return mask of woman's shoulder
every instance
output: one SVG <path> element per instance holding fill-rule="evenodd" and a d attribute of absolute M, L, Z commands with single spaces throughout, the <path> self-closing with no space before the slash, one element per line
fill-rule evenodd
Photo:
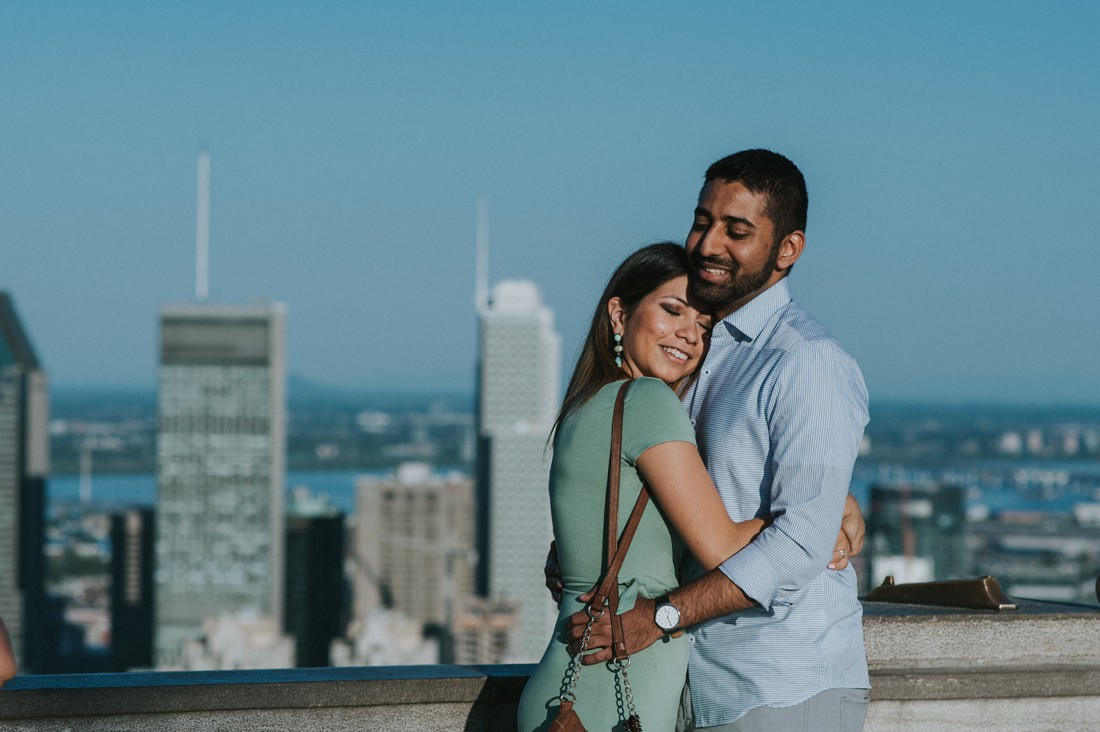
<path fill-rule="evenodd" d="M 627 395 L 628 400 L 635 401 L 644 401 L 656 404 L 669 405 L 681 408 L 679 398 L 669 385 L 657 377 L 640 377 L 633 380 Z"/>
<path fill-rule="evenodd" d="M 694 432 L 687 414 L 674 391 L 659 378 L 641 377 L 630 382 L 624 412 L 624 453 L 631 462 L 652 445 L 669 441 L 683 441 L 695 444 Z M 572 449 L 583 443 L 601 444 L 609 433 L 615 399 L 624 382 L 620 380 L 605 385 L 589 400 L 566 418 L 556 436 L 555 449 Z"/>
<path fill-rule="evenodd" d="M 664 382 L 657 378 L 643 377 L 634 380 L 629 390 L 624 415 L 624 452 L 635 458 L 651 446 L 664 442 L 679 441 L 695 444 L 695 435 L 688 416 L 675 392 Z"/>
<path fill-rule="evenodd" d="M 639 377 L 631 382 L 625 404 L 625 421 L 628 427 L 632 424 L 637 428 L 644 425 L 648 429 L 657 429 L 662 431 L 668 424 L 688 423 L 687 415 L 676 393 L 662 380 L 652 377 Z"/>
<path fill-rule="evenodd" d="M 626 404 L 645 403 L 664 405 L 670 405 L 680 408 L 679 398 L 673 390 L 665 382 L 658 378 L 642 376 L 629 380 L 629 385 L 626 397 Z M 590 401 L 594 405 L 600 405 L 601 408 L 613 406 L 619 391 L 628 380 L 621 379 L 604 385 L 596 392 Z"/>
<path fill-rule="evenodd" d="M 682 413 L 683 409 L 675 392 L 663 381 L 654 377 L 639 377 L 631 381 L 626 396 L 627 413 L 640 410 L 651 411 L 662 411 L 673 410 Z M 577 409 L 569 417 L 584 419 L 598 416 L 609 419 L 618 393 L 627 380 L 618 380 L 604 385 L 583 405 Z"/>

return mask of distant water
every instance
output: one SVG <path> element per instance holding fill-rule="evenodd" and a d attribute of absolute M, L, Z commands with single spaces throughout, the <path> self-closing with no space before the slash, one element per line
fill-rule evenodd
<path fill-rule="evenodd" d="M 92 476 L 91 500 L 94 505 L 107 508 L 118 508 L 132 506 L 151 506 L 155 504 L 156 482 L 154 474 L 104 474 Z M 379 470 L 337 470 L 333 471 L 292 471 L 287 474 L 287 490 L 303 485 L 309 487 L 314 494 L 323 492 L 328 495 L 333 506 L 349 514 L 354 511 L 356 479 L 362 476 L 382 476 L 391 471 Z M 47 487 L 48 501 L 52 503 L 70 503 L 80 501 L 79 477 L 74 475 L 62 475 L 49 478 Z"/>
<path fill-rule="evenodd" d="M 984 507 L 995 513 L 1001 511 L 1030 511 L 1049 514 L 1071 514 L 1077 504 L 1100 502 L 1100 461 L 1017 461 L 990 459 L 930 466 L 915 467 L 883 463 L 857 462 L 850 490 L 863 506 L 867 506 L 871 485 L 878 483 L 889 485 L 918 485 L 936 482 L 954 484 L 963 488 L 967 507 Z"/>
<path fill-rule="evenodd" d="M 950 482 L 964 487 L 968 506 L 983 505 L 994 511 L 1017 510 L 1051 513 L 1071 513 L 1075 504 L 1083 502 L 1100 502 L 1100 462 L 1040 461 L 1029 463 L 989 460 L 969 463 L 964 466 L 946 466 L 925 468 L 859 463 L 851 485 L 851 493 L 866 507 L 871 484 L 880 482 L 891 484 L 904 483 L 917 484 L 934 481 Z M 288 491 L 297 486 L 307 486 L 314 494 L 326 492 L 333 506 L 349 514 L 354 511 L 356 479 L 362 476 L 378 477 L 391 472 L 386 470 L 289 471 L 286 482 Z M 138 505 L 152 506 L 155 502 L 155 476 L 151 474 L 106 474 L 92 476 L 92 503 L 102 507 L 113 508 Z M 69 503 L 80 501 L 78 476 L 52 476 L 48 482 L 48 500 L 52 503 Z"/>

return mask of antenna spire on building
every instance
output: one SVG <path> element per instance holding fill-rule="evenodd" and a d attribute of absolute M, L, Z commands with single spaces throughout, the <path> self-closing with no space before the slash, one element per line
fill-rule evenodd
<path fill-rule="evenodd" d="M 483 196 L 478 199 L 477 217 L 475 305 L 478 315 L 484 314 L 488 310 L 489 296 L 488 276 L 489 236 L 489 206 L 488 199 Z"/>
<path fill-rule="evenodd" d="M 209 285 L 209 214 L 210 192 L 210 154 L 204 149 L 198 154 L 197 207 L 196 236 L 196 272 L 195 299 L 201 302 L 207 300 Z"/>

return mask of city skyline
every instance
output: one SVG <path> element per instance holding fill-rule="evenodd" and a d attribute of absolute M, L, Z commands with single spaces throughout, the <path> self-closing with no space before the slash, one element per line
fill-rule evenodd
<path fill-rule="evenodd" d="M 12 292 L 56 387 L 154 385 L 157 309 L 166 300 L 188 300 L 195 284 L 195 155 L 210 150 L 210 300 L 225 303 L 288 301 L 289 372 L 320 384 L 363 389 L 472 388 L 476 358 L 475 263 L 476 202 L 484 195 L 490 207 L 490 280 L 533 279 L 557 317 L 567 372 L 605 277 L 626 253 L 656 238 L 684 239 L 705 165 L 736 148 L 766 146 L 786 153 L 805 170 L 810 190 L 808 249 L 792 278 L 793 296 L 820 316 L 861 363 L 872 398 L 1100 404 L 1091 367 L 1100 357 L 1100 342 L 1080 336 L 1099 325 L 1087 303 L 1100 261 L 1088 203 L 1100 177 L 1100 81 L 1094 73 L 1100 52 L 1091 38 L 1100 7 L 1017 3 L 903 6 L 634 5 L 631 13 L 588 7 L 433 6 L 420 10 L 389 3 L 248 9 L 199 2 L 180 7 L 3 5 L 0 9 L 0 56 L 4 125 L 0 126 L 0 288 Z"/>

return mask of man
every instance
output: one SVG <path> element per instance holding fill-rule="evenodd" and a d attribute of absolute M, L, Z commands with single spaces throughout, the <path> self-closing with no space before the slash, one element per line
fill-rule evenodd
<path fill-rule="evenodd" d="M 636 651 L 686 627 L 691 645 L 688 683 L 682 704 L 680 730 L 848 732 L 862 730 L 869 688 L 854 570 L 825 571 L 829 562 L 844 564 L 849 550 L 835 546 L 853 466 L 867 419 L 867 394 L 859 368 L 821 324 L 790 299 L 786 277 L 804 250 L 807 202 L 804 178 L 792 161 L 767 150 L 747 150 L 722 159 L 708 169 L 686 245 L 693 264 L 692 293 L 716 311 L 710 349 L 697 380 L 683 399 L 696 428 L 699 447 L 733 521 L 771 514 L 775 520 L 750 545 L 707 574 L 697 566 L 685 568 L 682 587 L 657 601 L 642 599 L 622 619 L 629 650 Z M 587 664 L 608 658 L 606 622 L 595 630 L 588 646 L 602 649 L 584 659 Z M 583 612 L 573 616 L 567 632 L 575 650 L 587 619 Z"/>

